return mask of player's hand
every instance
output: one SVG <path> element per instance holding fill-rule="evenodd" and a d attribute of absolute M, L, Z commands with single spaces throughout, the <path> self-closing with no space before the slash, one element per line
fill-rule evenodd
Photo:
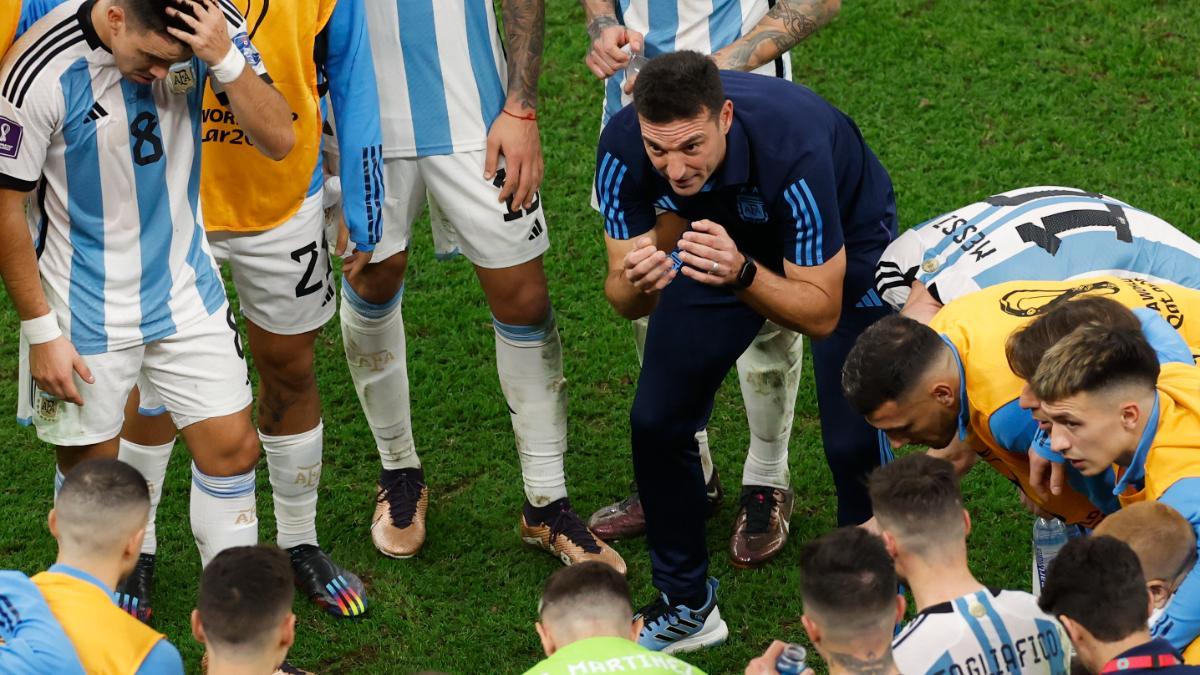
<path fill-rule="evenodd" d="M 75 384 L 74 374 L 78 374 L 81 379 L 89 384 L 94 384 L 94 378 L 90 370 L 71 342 L 65 337 L 61 336 L 48 342 L 29 346 L 29 363 L 31 375 L 38 389 L 48 395 L 82 406 L 84 402 Z"/>
<path fill-rule="evenodd" d="M 678 246 L 683 250 L 680 257 L 686 266 L 681 270 L 688 277 L 711 286 L 726 286 L 735 283 L 746 258 L 739 252 L 735 243 L 722 226 L 709 220 L 701 220 L 691 223 L 691 230 L 683 233 Z"/>
<path fill-rule="evenodd" d="M 342 267 L 343 275 L 351 282 L 355 281 L 358 275 L 370 262 L 373 255 L 373 251 L 363 251 L 355 248 L 353 252 L 348 256 L 344 258 Z"/>
<path fill-rule="evenodd" d="M 632 52 L 641 54 L 644 47 L 644 34 L 619 24 L 605 26 L 593 39 L 590 50 L 585 59 L 585 64 L 598 79 L 606 79 L 625 67 L 628 63 Z M 623 50 L 628 45 L 629 51 Z"/>
<path fill-rule="evenodd" d="M 330 210 L 336 211 L 336 215 L 331 215 L 331 217 L 336 219 L 336 231 L 334 255 L 339 258 L 345 259 L 349 242 L 349 231 L 344 217 L 344 213 L 340 208 L 336 207 Z"/>
<path fill-rule="evenodd" d="M 505 160 L 505 177 L 498 200 L 523 208 L 529 208 L 532 204 L 543 177 L 544 164 L 537 121 L 517 117 L 528 117 L 533 111 L 529 109 L 514 110 L 509 114 L 501 113 L 494 121 L 488 133 L 484 178 L 490 181 L 495 177 L 501 155 Z"/>
<path fill-rule="evenodd" d="M 191 28 L 191 33 L 168 25 L 166 30 L 172 36 L 189 46 L 195 55 L 210 66 L 220 63 L 232 47 L 232 42 L 228 34 L 227 22 L 225 16 L 214 0 L 175 0 L 176 5 L 190 8 L 194 16 L 189 15 L 176 7 L 168 7 L 166 11 L 168 15 L 181 21 Z"/>
<path fill-rule="evenodd" d="M 1066 477 L 1064 464 L 1051 461 L 1043 457 L 1032 448 L 1028 452 L 1030 468 L 1030 484 L 1040 497 L 1045 498 L 1062 494 Z"/>
<path fill-rule="evenodd" d="M 780 656 L 788 644 L 778 640 L 774 640 L 764 653 L 760 656 L 750 661 L 745 670 L 745 675 L 778 675 L 775 665 L 779 656 Z M 801 675 L 814 675 L 813 669 L 805 669 Z"/>
<path fill-rule="evenodd" d="M 1043 518 L 1050 519 L 1057 517 L 1043 509 L 1039 506 L 1022 490 L 1018 487 L 1018 494 L 1022 504 L 1025 508 L 1036 516 Z"/>
<path fill-rule="evenodd" d="M 654 245 L 653 239 L 641 236 L 635 243 L 635 248 L 626 255 L 623 262 L 624 278 L 642 293 L 649 294 L 655 293 L 666 287 L 675 277 L 677 273 L 672 267 L 672 260 Z"/>

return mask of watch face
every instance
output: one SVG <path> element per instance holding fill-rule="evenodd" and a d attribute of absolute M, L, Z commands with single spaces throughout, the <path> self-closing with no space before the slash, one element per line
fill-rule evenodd
<path fill-rule="evenodd" d="M 757 268 L 755 261 L 747 256 L 746 261 L 739 272 L 737 279 L 738 286 L 745 288 L 751 284 L 756 276 Z"/>

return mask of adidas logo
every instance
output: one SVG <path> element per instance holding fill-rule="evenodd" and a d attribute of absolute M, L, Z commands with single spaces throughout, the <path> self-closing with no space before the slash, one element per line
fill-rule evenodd
<path fill-rule="evenodd" d="M 855 305 L 856 308 L 863 308 L 882 307 L 884 304 L 874 289 L 870 289 Z"/>
<path fill-rule="evenodd" d="M 93 105 L 86 118 L 85 123 L 90 122 L 98 121 L 100 118 L 108 115 L 108 112 L 98 102 Z"/>
<path fill-rule="evenodd" d="M 544 226 L 540 222 L 540 220 L 535 219 L 533 227 L 530 234 L 526 240 L 532 241 L 544 232 Z"/>

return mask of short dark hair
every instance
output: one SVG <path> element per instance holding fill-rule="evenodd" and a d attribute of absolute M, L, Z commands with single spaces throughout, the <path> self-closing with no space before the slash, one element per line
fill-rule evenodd
<path fill-rule="evenodd" d="M 148 486 L 142 475 L 131 465 L 115 459 L 95 459 L 81 462 L 66 474 L 54 504 L 61 545 L 85 555 L 106 555 L 123 546 L 130 535 L 146 525 L 150 503 Z"/>
<path fill-rule="evenodd" d="M 840 635 L 868 631 L 895 619 L 895 601 L 898 581 L 893 562 L 880 538 L 859 527 L 842 527 L 805 544 L 800 555 L 801 593 L 806 612 L 810 611 L 822 621 L 822 629 L 833 631 Z"/>
<path fill-rule="evenodd" d="M 870 415 L 886 402 L 899 400 L 917 384 L 920 378 L 935 362 L 946 346 L 938 334 L 931 328 L 915 320 L 899 315 L 890 315 L 874 323 L 861 334 L 845 360 L 842 373 L 842 389 L 848 401 L 861 415 Z"/>
<path fill-rule="evenodd" d="M 1120 386 L 1135 385 L 1151 389 L 1155 387 L 1160 369 L 1157 355 L 1139 328 L 1121 328 L 1092 324 L 1086 324 L 1078 327 L 1047 350 L 1029 383 L 1038 398 L 1047 401 L 1060 401 L 1080 393 L 1096 392 Z"/>
<path fill-rule="evenodd" d="M 220 647 L 262 649 L 273 636 L 271 632 L 292 609 L 294 576 L 287 554 L 272 545 L 231 547 L 222 551 L 204 568 L 200 582 L 198 608 L 206 640 Z"/>
<path fill-rule="evenodd" d="M 194 17 L 194 13 L 190 5 L 172 0 L 117 0 L 117 4 L 124 8 L 132 23 L 145 30 L 167 34 L 165 29 L 169 26 L 187 32 L 192 32 L 192 28 L 178 18 L 169 16 L 166 10 L 171 8 Z"/>
<path fill-rule="evenodd" d="M 919 555 L 931 548 L 930 544 L 964 540 L 965 530 L 962 518 L 963 504 L 958 477 L 951 462 L 922 453 L 912 453 L 874 470 L 869 479 L 869 493 L 875 514 L 884 528 L 899 536 L 903 543 Z"/>
<path fill-rule="evenodd" d="M 1064 615 L 1082 625 L 1099 641 L 1116 642 L 1146 628 L 1149 616 L 1146 582 L 1136 554 L 1126 543 L 1109 536 L 1094 536 L 1070 540 L 1050 564 L 1038 601 L 1042 610 L 1056 617 Z"/>
<path fill-rule="evenodd" d="M 640 72 L 633 86 L 633 104 L 639 117 L 657 125 L 695 117 L 706 111 L 712 116 L 716 116 L 721 110 L 726 100 L 718 68 L 712 60 L 697 52 L 684 50 L 658 56 L 650 60 Z"/>
<path fill-rule="evenodd" d="M 1127 329 L 1140 329 L 1140 322 L 1129 308 L 1110 298 L 1099 296 L 1080 296 L 1060 304 L 1011 334 L 1006 342 L 1005 349 L 1007 361 L 1013 373 L 1023 380 L 1031 380 L 1042 358 L 1048 349 L 1076 328 L 1089 323 Z"/>
<path fill-rule="evenodd" d="M 586 612 L 590 617 L 622 622 L 632 620 L 629 588 L 625 577 L 610 565 L 597 561 L 588 561 L 559 569 L 549 577 L 544 587 L 539 607 L 539 614 L 543 620 L 557 620 L 577 618 Z"/>

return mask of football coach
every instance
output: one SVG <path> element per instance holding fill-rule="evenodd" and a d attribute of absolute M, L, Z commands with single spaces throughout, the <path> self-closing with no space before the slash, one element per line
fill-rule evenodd
<path fill-rule="evenodd" d="M 716 579 L 709 579 L 705 536 L 705 489 L 694 433 L 707 422 L 716 392 L 730 368 L 755 337 L 765 318 L 811 337 L 824 449 L 837 488 L 839 524 L 858 524 L 872 516 L 864 478 L 891 450 L 841 396 L 840 373 L 846 355 L 863 329 L 889 312 L 873 290 L 874 269 L 883 250 L 898 232 L 891 180 L 851 119 L 807 88 L 776 78 L 719 70 L 707 56 L 685 51 L 656 57 L 641 72 L 633 85 L 633 101 L 604 128 L 597 152 L 596 189 L 605 222 L 608 270 L 604 293 L 618 313 L 629 319 L 650 315 L 643 365 L 630 417 L 635 477 L 645 510 L 654 584 L 664 596 L 642 610 L 644 646 L 675 652 L 720 643 L 727 632 L 716 608 Z M 771 516 L 787 520 L 791 504 Z"/>

